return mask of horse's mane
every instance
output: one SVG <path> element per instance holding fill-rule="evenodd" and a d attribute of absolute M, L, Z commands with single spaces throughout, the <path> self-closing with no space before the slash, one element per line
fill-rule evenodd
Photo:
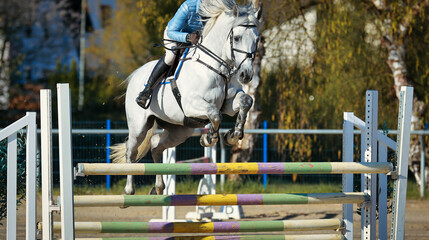
<path fill-rule="evenodd" d="M 202 34 L 204 38 L 208 34 L 215 24 L 218 18 L 222 13 L 226 12 L 228 14 L 232 14 L 235 5 L 239 10 L 239 17 L 236 19 L 235 26 L 244 22 L 251 22 L 257 25 L 259 22 L 250 12 L 255 10 L 249 6 L 243 7 L 239 7 L 235 0 L 202 0 L 201 4 L 200 2 L 199 14 L 206 22 L 206 23 Z"/>

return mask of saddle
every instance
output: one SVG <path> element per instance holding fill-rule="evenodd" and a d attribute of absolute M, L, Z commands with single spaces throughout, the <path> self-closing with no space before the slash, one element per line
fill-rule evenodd
<path fill-rule="evenodd" d="M 168 80 L 171 86 L 172 92 L 179 106 L 183 113 L 184 113 L 182 105 L 181 100 L 181 95 L 179 90 L 177 86 L 176 80 L 180 73 L 182 64 L 189 50 L 188 46 L 190 45 L 185 43 L 179 43 L 177 49 L 175 52 L 175 57 L 172 64 L 170 68 L 155 84 L 155 88 L 157 88 L 159 84 L 163 83 L 166 84 Z M 203 119 L 188 117 L 184 114 L 183 125 L 192 128 L 200 128 L 206 126 L 210 121 L 207 119 Z"/>

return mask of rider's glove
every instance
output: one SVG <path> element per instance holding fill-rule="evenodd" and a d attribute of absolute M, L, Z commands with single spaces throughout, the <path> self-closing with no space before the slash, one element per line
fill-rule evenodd
<path fill-rule="evenodd" d="M 195 32 L 187 34 L 186 39 L 186 41 L 191 43 L 193 44 L 197 44 L 199 40 L 200 36 L 200 31 L 195 31 Z"/>

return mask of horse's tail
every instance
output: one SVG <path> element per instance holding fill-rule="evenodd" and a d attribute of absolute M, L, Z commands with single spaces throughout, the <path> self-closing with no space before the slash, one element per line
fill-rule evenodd
<path fill-rule="evenodd" d="M 110 157 L 113 163 L 126 163 L 126 150 L 127 152 L 126 142 L 124 142 L 110 147 L 111 150 Z M 154 131 L 157 127 L 155 122 L 154 125 L 151 129 L 148 130 L 144 140 L 143 141 L 139 146 L 138 149 L 138 153 L 136 158 L 131 160 L 134 162 L 137 162 L 146 155 L 150 148 L 150 140 L 153 135 Z"/>

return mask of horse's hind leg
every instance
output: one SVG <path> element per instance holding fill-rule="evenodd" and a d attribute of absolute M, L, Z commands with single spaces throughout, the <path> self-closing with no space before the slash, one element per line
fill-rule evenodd
<path fill-rule="evenodd" d="M 247 117 L 249 111 L 253 104 L 253 100 L 251 96 L 242 92 L 238 92 L 237 95 L 226 104 L 224 105 L 223 112 L 229 115 L 234 115 L 238 110 L 238 115 L 234 129 L 232 129 L 225 133 L 224 140 L 225 144 L 231 146 L 236 144 L 239 140 L 243 138 L 244 132 L 244 127 Z"/>
<path fill-rule="evenodd" d="M 129 135 L 127 142 L 126 141 L 127 148 L 126 157 L 126 161 L 127 163 L 131 163 L 134 162 L 130 159 L 136 159 L 138 151 L 138 141 L 136 137 L 130 137 Z M 126 185 L 124 189 L 124 193 L 127 195 L 133 195 L 135 192 L 134 184 L 133 175 L 127 175 L 127 180 Z"/>
<path fill-rule="evenodd" d="M 140 128 L 135 128 L 139 130 L 129 129 L 130 131 L 126 144 L 127 149 L 126 154 L 126 163 L 135 163 L 139 161 L 139 158 L 144 156 L 139 156 L 139 148 L 145 139 L 149 129 L 153 127 L 154 119 L 152 118 L 148 118 L 145 125 L 144 123 Z M 126 185 L 123 192 L 127 195 L 133 195 L 135 192 L 133 175 L 127 175 L 127 180 Z"/>
<path fill-rule="evenodd" d="M 192 135 L 194 129 L 186 127 L 168 124 L 164 123 L 161 127 L 165 130 L 162 133 L 156 134 L 152 137 L 151 142 L 151 151 L 152 157 L 155 163 L 162 163 L 162 155 L 164 150 L 168 148 L 174 147 L 184 142 L 188 138 Z M 161 174 L 156 176 L 156 181 L 154 189 L 151 190 L 150 194 L 162 195 L 165 188 L 165 185 Z"/>

